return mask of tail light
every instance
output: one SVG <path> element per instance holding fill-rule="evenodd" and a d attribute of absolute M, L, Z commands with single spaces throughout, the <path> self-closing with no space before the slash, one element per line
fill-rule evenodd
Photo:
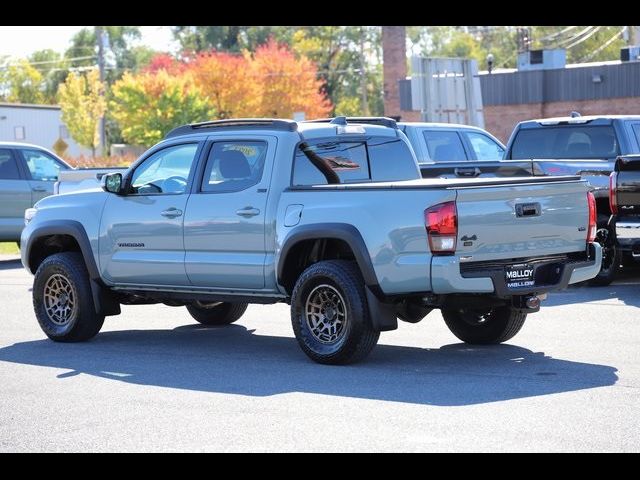
<path fill-rule="evenodd" d="M 617 172 L 611 172 L 609 179 L 609 202 L 611 213 L 615 215 L 618 213 L 617 196 L 616 185 L 617 187 Z"/>
<path fill-rule="evenodd" d="M 457 212 L 455 202 L 452 201 L 438 204 L 428 208 L 424 212 L 425 226 L 427 231 L 430 249 L 433 254 L 451 254 L 455 252 L 457 235 Z"/>
<path fill-rule="evenodd" d="M 597 227 L 596 214 L 596 203 L 595 198 L 592 192 L 587 192 L 588 205 L 589 209 L 589 222 L 587 238 L 587 243 L 592 243 L 595 239 Z"/>

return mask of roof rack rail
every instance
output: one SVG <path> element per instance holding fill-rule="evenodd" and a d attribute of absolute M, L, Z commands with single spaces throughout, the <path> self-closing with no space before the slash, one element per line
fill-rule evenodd
<path fill-rule="evenodd" d="M 304 123 L 330 123 L 334 124 L 345 125 L 348 123 L 361 123 L 377 125 L 395 129 L 398 129 L 397 123 L 394 119 L 387 117 L 351 117 L 340 116 L 332 118 L 317 119 L 304 121 Z"/>
<path fill-rule="evenodd" d="M 197 133 L 201 130 L 213 130 L 221 128 L 232 128 L 236 127 L 290 131 L 297 131 L 298 126 L 296 121 L 291 120 L 260 118 L 242 118 L 240 119 L 229 119 L 209 121 L 185 125 L 177 127 L 170 131 L 164 138 L 166 139 L 188 134 Z"/>

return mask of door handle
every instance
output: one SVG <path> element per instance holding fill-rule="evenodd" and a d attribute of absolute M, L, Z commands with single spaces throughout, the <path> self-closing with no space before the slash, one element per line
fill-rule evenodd
<path fill-rule="evenodd" d="M 46 187 L 41 186 L 37 186 L 32 188 L 32 191 L 37 192 L 45 192 L 47 191 Z"/>
<path fill-rule="evenodd" d="M 252 217 L 257 215 L 260 214 L 260 210 L 256 208 L 249 206 L 248 206 L 238 210 L 236 212 L 237 215 L 245 217 Z"/>
<path fill-rule="evenodd" d="M 161 212 L 162 216 L 170 218 L 174 218 L 182 215 L 183 211 L 173 207 L 168 209 Z"/>
<path fill-rule="evenodd" d="M 480 169 L 477 167 L 468 167 L 466 168 L 455 168 L 454 171 L 455 175 L 459 176 L 460 177 L 476 177 L 480 175 L 481 173 Z"/>

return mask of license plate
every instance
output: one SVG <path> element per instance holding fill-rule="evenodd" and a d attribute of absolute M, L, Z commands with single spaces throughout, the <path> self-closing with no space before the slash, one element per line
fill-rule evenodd
<path fill-rule="evenodd" d="M 518 264 L 505 267 L 505 276 L 506 286 L 509 288 L 516 288 L 533 286 L 535 284 L 534 275 L 534 267 L 529 264 Z"/>

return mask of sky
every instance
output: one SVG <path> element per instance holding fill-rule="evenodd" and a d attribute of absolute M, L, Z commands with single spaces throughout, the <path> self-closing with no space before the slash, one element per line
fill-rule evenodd
<path fill-rule="evenodd" d="M 70 40 L 75 33 L 85 27 L 79 26 L 0 26 L 0 57 L 7 55 L 16 58 L 26 57 L 34 51 L 49 48 L 62 53 L 70 46 Z M 177 45 L 172 40 L 170 27 L 166 26 L 140 26 L 142 38 L 139 44 L 148 46 L 158 51 L 173 51 Z"/>

